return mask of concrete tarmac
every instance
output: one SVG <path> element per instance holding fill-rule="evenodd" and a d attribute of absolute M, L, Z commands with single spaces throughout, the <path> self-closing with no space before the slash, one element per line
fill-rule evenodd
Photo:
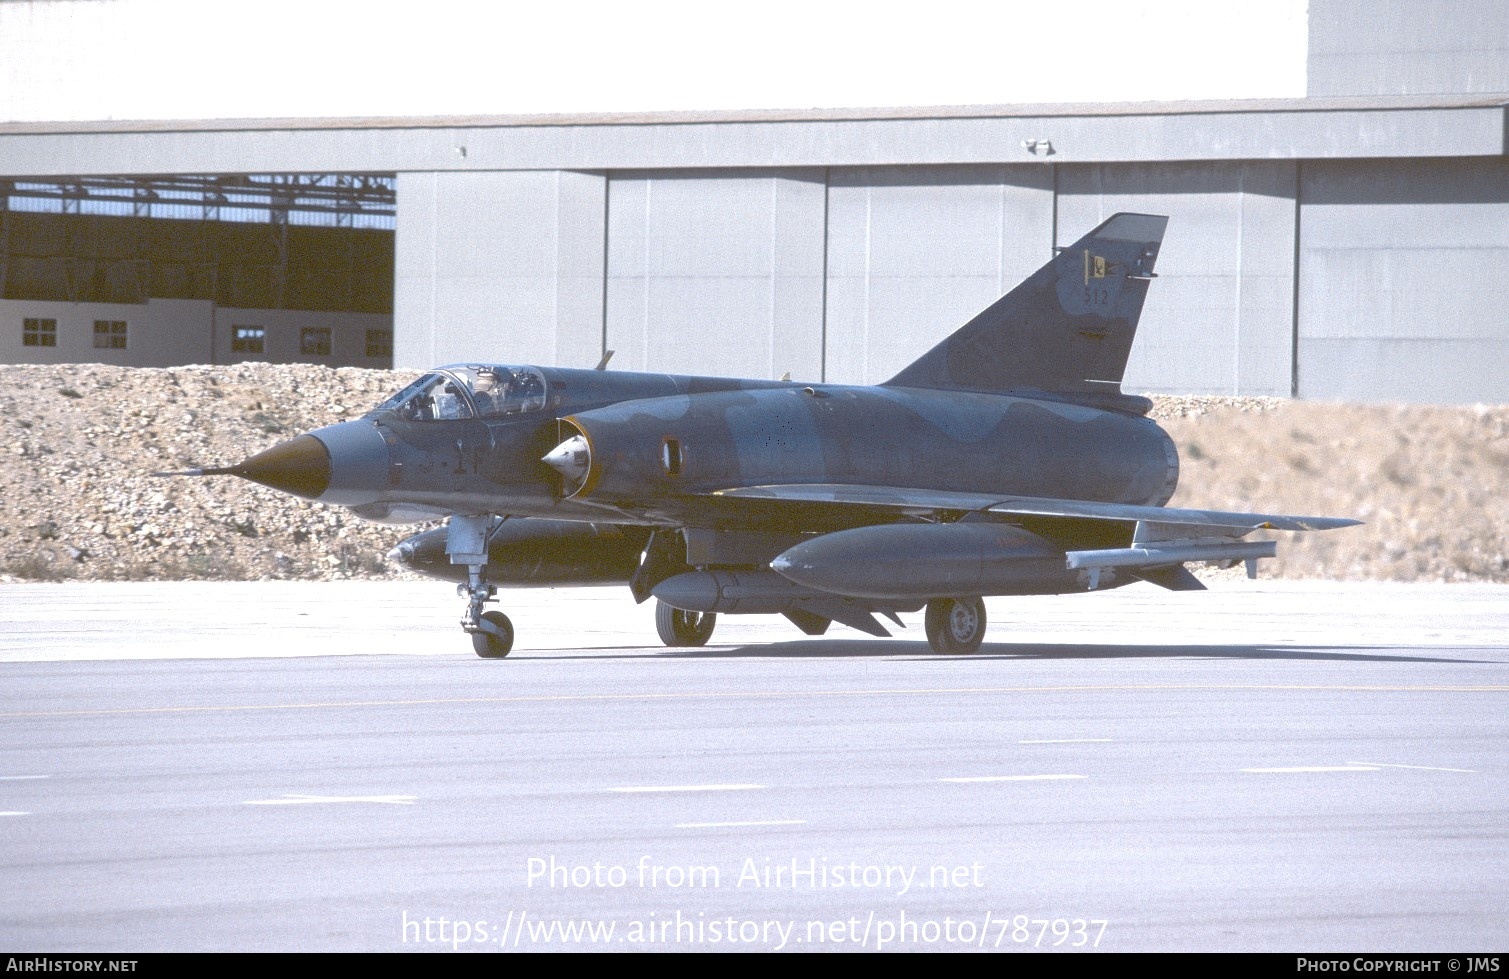
<path fill-rule="evenodd" d="M 1216 581 L 1210 593 L 1173 594 L 1143 584 L 1099 595 L 989 600 L 992 628 L 980 654 L 945 658 L 928 652 L 916 614 L 901 637 L 881 641 L 841 628 L 809 640 L 778 617 L 723 618 L 708 648 L 668 651 L 655 640 L 652 609 L 634 606 L 623 588 L 502 593 L 520 639 L 508 660 L 477 660 L 456 625 L 461 603 L 444 583 L 0 584 L 0 874 L 0 947 L 21 951 L 275 950 L 810 949 L 1498 951 L 1509 883 L 1509 587 Z"/>

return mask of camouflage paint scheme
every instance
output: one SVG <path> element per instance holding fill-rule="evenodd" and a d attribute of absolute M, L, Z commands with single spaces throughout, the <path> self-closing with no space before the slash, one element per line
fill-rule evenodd
<path fill-rule="evenodd" d="M 359 420 L 319 429 L 229 467 L 194 472 L 236 475 L 392 523 L 450 517 L 448 524 L 404 540 L 389 556 L 413 569 L 461 582 L 470 602 L 462 623 L 480 656 L 506 656 L 513 638 L 506 615 L 484 609 L 498 587 L 628 582 L 637 601 L 658 598 L 657 626 L 668 645 L 705 643 L 717 613 L 780 613 L 811 635 L 838 621 L 874 635 L 888 634 L 876 617 L 926 607 L 928 640 L 941 652 L 972 652 L 986 625 L 980 596 L 1093 590 L 1145 579 L 1174 590 L 1199 588 L 1185 561 L 1252 562 L 1273 554 L 1273 543 L 1240 541 L 1254 529 L 1328 529 L 1352 520 L 1167 509 L 1179 475 L 1174 442 L 1145 415 L 1151 403 L 1119 388 L 1167 221 L 1166 217 L 1118 213 L 889 381 L 866 387 L 484 364 L 456 365 L 431 372 Z"/>

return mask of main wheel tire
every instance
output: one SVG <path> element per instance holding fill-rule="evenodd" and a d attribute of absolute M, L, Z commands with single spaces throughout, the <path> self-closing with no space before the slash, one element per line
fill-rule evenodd
<path fill-rule="evenodd" d="M 925 618 L 925 628 L 928 641 L 935 652 L 948 655 L 970 654 L 978 650 L 983 640 L 987 623 L 986 610 L 981 597 L 953 599 L 937 599 L 928 603 Z"/>
<path fill-rule="evenodd" d="M 671 647 L 699 647 L 706 644 L 714 631 L 717 616 L 713 613 L 702 613 L 678 609 L 657 599 L 656 618 L 657 633 L 665 645 Z"/>
<path fill-rule="evenodd" d="M 477 656 L 484 658 L 502 658 L 507 656 L 511 650 L 514 638 L 513 627 L 508 617 L 500 611 L 488 611 L 482 614 L 483 619 L 497 628 L 502 635 L 479 631 L 471 634 L 474 650 Z"/>

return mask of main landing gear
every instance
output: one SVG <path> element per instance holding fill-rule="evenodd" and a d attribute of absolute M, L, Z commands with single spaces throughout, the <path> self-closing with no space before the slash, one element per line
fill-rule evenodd
<path fill-rule="evenodd" d="M 701 647 L 709 641 L 716 624 L 717 614 L 680 610 L 657 599 L 656 614 L 656 625 L 659 636 L 667 647 Z"/>
<path fill-rule="evenodd" d="M 936 599 L 928 603 L 925 615 L 925 630 L 930 645 L 935 652 L 942 654 L 968 654 L 976 652 L 982 643 L 987 625 L 986 609 L 982 597 Z"/>
<path fill-rule="evenodd" d="M 930 645 L 936 653 L 948 655 L 961 655 L 975 653 L 982 644 L 987 624 L 987 616 L 983 598 L 973 597 L 936 599 L 927 604 L 925 619 L 925 630 Z M 715 628 L 717 614 L 682 610 L 657 599 L 656 612 L 657 633 L 667 647 L 700 647 L 708 642 Z"/>

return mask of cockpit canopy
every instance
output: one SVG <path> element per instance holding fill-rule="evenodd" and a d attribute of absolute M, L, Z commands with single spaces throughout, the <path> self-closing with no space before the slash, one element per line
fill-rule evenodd
<path fill-rule="evenodd" d="M 429 372 L 379 406 L 377 410 L 389 410 L 406 420 L 419 422 L 473 418 L 498 418 L 537 411 L 546 407 L 547 383 L 540 369 L 530 366 L 472 365 L 452 365 Z"/>

